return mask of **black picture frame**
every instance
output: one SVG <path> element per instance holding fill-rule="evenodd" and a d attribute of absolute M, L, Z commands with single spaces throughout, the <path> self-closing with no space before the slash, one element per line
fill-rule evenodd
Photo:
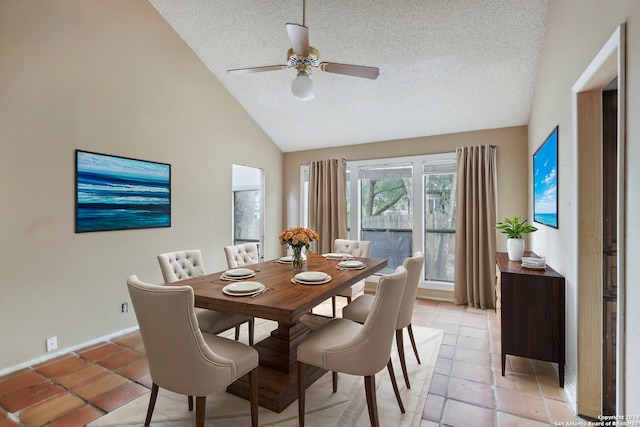
<path fill-rule="evenodd" d="M 558 148 L 559 126 L 556 126 L 533 155 L 533 203 L 534 221 L 541 224 L 558 229 Z"/>
<path fill-rule="evenodd" d="M 75 149 L 75 233 L 105 231 L 171 227 L 171 165 L 167 164 Z"/>

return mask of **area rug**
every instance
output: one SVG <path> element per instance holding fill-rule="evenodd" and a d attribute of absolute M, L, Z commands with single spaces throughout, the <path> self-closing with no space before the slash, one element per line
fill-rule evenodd
<path fill-rule="evenodd" d="M 418 364 L 405 331 L 405 352 L 411 385 L 411 389 L 406 389 L 394 341 L 392 355 L 393 365 L 406 413 L 402 415 L 395 399 L 388 372 L 386 368 L 375 376 L 380 426 L 405 427 L 419 427 L 431 379 L 442 339 L 442 330 L 414 326 L 413 328 L 422 364 Z M 331 373 L 327 373 L 306 390 L 306 426 L 364 427 L 370 425 L 362 377 L 339 374 L 338 392 L 332 394 Z M 250 426 L 249 407 L 248 401 L 226 392 L 207 397 L 206 426 L 225 427 Z M 188 412 L 187 397 L 160 389 L 150 426 L 175 427 L 193 427 L 196 410 Z M 143 426 L 149 400 L 148 393 L 88 424 L 88 427 Z M 259 411 L 259 426 L 287 427 L 298 425 L 297 400 L 279 414 L 261 407 Z M 265 320 L 256 329 L 256 339 L 273 329 L 274 324 Z"/>

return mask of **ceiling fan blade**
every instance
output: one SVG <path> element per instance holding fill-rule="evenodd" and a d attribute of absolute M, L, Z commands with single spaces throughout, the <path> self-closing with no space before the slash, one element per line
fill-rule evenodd
<path fill-rule="evenodd" d="M 299 24 L 287 23 L 286 25 L 286 29 L 288 33 L 293 51 L 295 54 L 301 57 L 305 57 L 309 56 L 309 31 L 307 27 Z"/>
<path fill-rule="evenodd" d="M 379 75 L 379 70 L 377 67 L 373 67 L 354 65 L 334 63 L 322 62 L 319 66 L 321 70 L 326 72 L 347 75 L 364 78 L 371 79 L 376 79 Z"/>
<path fill-rule="evenodd" d="M 246 74 L 262 72 L 281 70 L 289 67 L 286 65 L 272 65 L 270 66 L 266 66 L 246 68 L 233 69 L 227 70 L 227 74 Z"/>

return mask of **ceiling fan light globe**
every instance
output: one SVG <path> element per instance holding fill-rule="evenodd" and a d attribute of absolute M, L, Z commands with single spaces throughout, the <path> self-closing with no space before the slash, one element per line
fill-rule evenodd
<path fill-rule="evenodd" d="M 299 99 L 304 101 L 309 100 L 314 98 L 313 87 L 313 83 L 310 76 L 305 73 L 300 73 L 293 81 L 291 86 L 291 90 L 294 96 Z"/>

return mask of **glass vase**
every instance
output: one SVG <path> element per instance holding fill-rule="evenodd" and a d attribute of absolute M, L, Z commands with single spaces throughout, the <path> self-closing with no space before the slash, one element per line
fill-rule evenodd
<path fill-rule="evenodd" d="M 303 270 L 303 265 L 304 261 L 302 255 L 302 247 L 300 246 L 292 246 L 292 268 L 294 272 L 299 272 Z"/>

